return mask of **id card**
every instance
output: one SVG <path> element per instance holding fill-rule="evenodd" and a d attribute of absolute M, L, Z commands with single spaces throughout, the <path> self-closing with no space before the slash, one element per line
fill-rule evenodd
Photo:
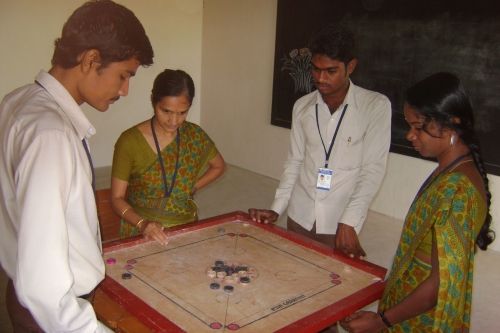
<path fill-rule="evenodd" d="M 330 190 L 331 189 L 331 185 L 333 173 L 333 170 L 325 168 L 319 168 L 318 172 L 317 183 L 316 189 L 326 190 Z"/>

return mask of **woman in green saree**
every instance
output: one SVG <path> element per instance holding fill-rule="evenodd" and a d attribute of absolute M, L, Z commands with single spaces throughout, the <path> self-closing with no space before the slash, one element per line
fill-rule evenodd
<path fill-rule="evenodd" d="M 166 228 L 191 222 L 197 221 L 197 207 L 193 200 L 193 194 L 222 175 L 225 168 L 224 160 L 211 139 L 198 125 L 185 121 L 193 100 L 195 90 L 193 81 L 189 75 L 181 70 L 167 69 L 158 75 L 154 82 L 151 97 L 154 113 L 154 117 L 136 125 L 122 133 L 115 145 L 112 170 L 111 191 L 113 210 L 122 217 L 120 232 L 121 238 L 140 234 L 164 244 L 168 241 L 162 231 Z"/>
<path fill-rule="evenodd" d="M 437 73 L 419 82 L 408 90 L 404 111 L 405 118 L 410 127 L 406 137 L 423 157 L 437 159 L 438 166 L 424 183 L 415 198 L 406 217 L 400 241 L 382 299 L 379 304 L 379 313 L 360 311 L 346 318 L 341 325 L 350 332 L 469 332 L 470 322 L 474 258 L 476 246 L 485 251 L 494 238 L 494 233 L 490 230 L 491 216 L 489 212 L 491 195 L 488 186 L 488 180 L 473 127 L 473 114 L 471 105 L 458 78 L 450 73 Z"/>

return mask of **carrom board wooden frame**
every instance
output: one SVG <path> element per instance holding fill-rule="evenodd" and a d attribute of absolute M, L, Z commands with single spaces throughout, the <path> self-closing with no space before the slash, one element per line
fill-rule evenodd
<path fill-rule="evenodd" d="M 257 332 L 316 332 L 380 298 L 383 291 L 386 269 L 363 260 L 351 259 L 319 243 L 276 226 L 252 222 L 246 213 L 234 212 L 170 229 L 167 233 L 172 241 L 165 247 L 139 237 L 104 244 L 104 256 L 107 263 L 107 275 L 98 290 L 131 314 L 132 318 L 153 332 Z M 206 273 L 215 260 L 228 258 L 233 262 L 239 258 L 248 262 L 240 262 L 236 265 L 249 265 L 253 273 L 250 284 L 227 283 L 222 279 L 210 279 Z M 228 294 L 220 290 L 210 290 L 209 285 L 214 281 L 222 285 L 234 285 L 234 294 Z M 165 263 L 168 268 L 166 275 L 157 275 L 156 268 L 151 269 L 152 265 L 158 265 L 158 271 L 162 270 L 161 263 L 156 264 L 158 260 Z M 240 251 L 224 257 L 232 241 Z M 109 322 L 98 306 L 95 310 L 102 321 Z M 238 322 L 225 320 L 237 312 L 238 318 L 245 317 Z M 282 268 L 292 267 L 293 280 Z M 184 301 L 183 296 L 189 295 L 200 301 Z M 131 274 L 130 280 L 121 278 L 122 273 Z M 239 316 L 247 310 L 255 313 Z M 359 279 L 360 288 L 353 283 Z M 291 291 L 285 290 L 289 282 Z M 206 318 L 217 319 L 206 322 Z M 266 260 L 274 260 L 270 265 Z M 177 265 L 178 271 L 171 269 Z"/>

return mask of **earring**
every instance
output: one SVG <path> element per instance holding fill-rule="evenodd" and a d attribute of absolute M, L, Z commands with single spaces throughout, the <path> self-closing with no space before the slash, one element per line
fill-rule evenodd
<path fill-rule="evenodd" d="M 456 141 L 456 137 L 455 134 L 452 134 L 450 138 L 450 146 L 454 146 Z"/>

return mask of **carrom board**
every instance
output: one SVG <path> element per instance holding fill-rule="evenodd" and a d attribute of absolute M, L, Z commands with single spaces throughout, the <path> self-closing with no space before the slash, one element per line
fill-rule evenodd
<path fill-rule="evenodd" d="M 165 246 L 138 237 L 109 244 L 104 249 L 104 257 L 106 264 L 106 277 L 100 287 L 107 295 L 120 304 L 154 332 L 315 332 L 332 324 L 360 308 L 380 298 L 384 285 L 385 269 L 365 261 L 347 258 L 316 242 L 273 225 L 253 223 L 244 212 L 235 212 L 180 227 L 168 231 L 169 243 Z"/>

